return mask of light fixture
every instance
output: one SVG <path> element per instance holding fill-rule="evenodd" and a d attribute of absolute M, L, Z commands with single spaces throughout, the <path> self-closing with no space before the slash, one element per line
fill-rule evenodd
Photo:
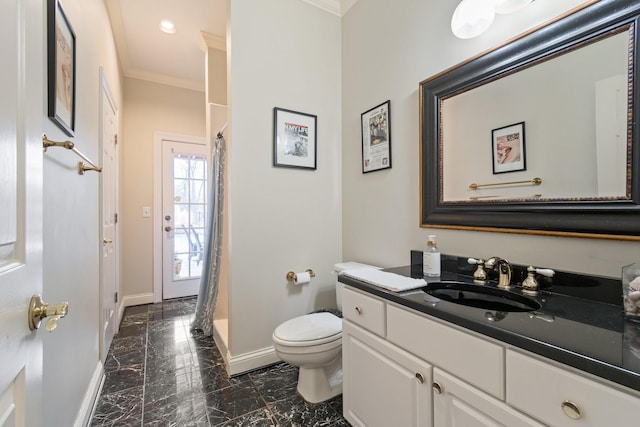
<path fill-rule="evenodd" d="M 173 22 L 169 20 L 162 20 L 159 26 L 161 31 L 166 32 L 164 33 L 172 34 L 176 32 L 176 30 L 175 26 Z"/>
<path fill-rule="evenodd" d="M 487 30 L 492 23 L 495 17 L 494 0 L 462 0 L 455 10 L 451 22 L 451 29 L 454 35 L 462 39 L 466 39 L 475 37 Z"/>
<path fill-rule="evenodd" d="M 523 8 L 536 0 L 462 0 L 455 9 L 451 22 L 451 28 L 454 35 L 459 38 L 463 39 L 467 39 L 475 37 L 481 34 L 488 29 L 493 22 L 496 13 L 501 14 L 510 14 Z"/>

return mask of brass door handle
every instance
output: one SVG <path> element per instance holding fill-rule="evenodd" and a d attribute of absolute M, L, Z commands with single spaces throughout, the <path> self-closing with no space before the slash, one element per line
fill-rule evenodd
<path fill-rule="evenodd" d="M 46 323 L 46 328 L 47 332 L 52 332 L 57 326 L 59 320 L 67 315 L 68 311 L 68 303 L 64 302 L 59 304 L 53 305 L 43 302 L 40 295 L 33 295 L 30 302 L 28 316 L 28 324 L 31 331 L 38 329 L 43 319 L 47 317 L 51 318 Z"/>
<path fill-rule="evenodd" d="M 113 243 L 113 240 L 111 239 L 105 239 L 107 238 L 103 239 L 103 243 L 106 244 Z"/>
<path fill-rule="evenodd" d="M 356 306 L 355 308 L 355 312 L 356 311 L 358 315 L 361 315 L 363 311 L 361 307 Z"/>

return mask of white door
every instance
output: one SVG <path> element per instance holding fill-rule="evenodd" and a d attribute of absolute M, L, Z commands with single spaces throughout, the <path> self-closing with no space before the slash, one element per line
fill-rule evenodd
<path fill-rule="evenodd" d="M 28 307 L 31 296 L 42 292 L 42 207 L 42 125 L 44 106 L 44 40 L 43 27 L 45 2 L 41 0 L 3 0 L 0 4 L 0 25 L 3 41 L 0 45 L 0 56 L 3 60 L 0 69 L 0 170 L 0 426 L 42 426 L 42 331 L 30 332 L 27 320 Z"/>
<path fill-rule="evenodd" d="M 113 337 L 118 328 L 117 304 L 118 300 L 117 291 L 117 252 L 118 246 L 116 229 L 117 219 L 118 182 L 117 129 L 116 108 L 109 91 L 104 75 L 101 76 L 101 101 L 102 157 L 101 162 L 103 169 L 101 176 L 102 198 L 102 235 L 103 239 L 101 267 L 102 276 L 101 287 L 101 323 L 100 352 L 102 361 L 105 361 Z"/>
<path fill-rule="evenodd" d="M 205 225 L 207 214 L 208 179 L 207 175 L 208 161 L 208 149 L 206 144 L 177 141 L 162 140 L 162 189 L 163 267 L 162 298 L 166 299 L 197 295 L 204 261 L 205 235 Z"/>

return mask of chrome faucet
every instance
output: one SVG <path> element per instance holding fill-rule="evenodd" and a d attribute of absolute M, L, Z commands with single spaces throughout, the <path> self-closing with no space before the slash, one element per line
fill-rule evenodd
<path fill-rule="evenodd" d="M 494 269 L 496 266 L 498 269 L 499 275 L 498 288 L 509 289 L 511 286 L 511 281 L 512 271 L 511 266 L 507 260 L 497 257 L 491 257 L 485 261 L 485 266 L 489 269 Z"/>

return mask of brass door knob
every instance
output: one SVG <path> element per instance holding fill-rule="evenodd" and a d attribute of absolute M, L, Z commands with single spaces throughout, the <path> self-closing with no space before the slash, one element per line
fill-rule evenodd
<path fill-rule="evenodd" d="M 172 230 L 172 227 L 171 226 L 167 226 L 163 229 L 168 232 Z"/>
<path fill-rule="evenodd" d="M 43 319 L 49 316 L 49 319 L 46 324 L 46 328 L 47 332 L 52 332 L 57 326 L 59 320 L 67 315 L 68 311 L 68 303 L 64 302 L 59 304 L 53 305 L 43 302 L 40 295 L 33 295 L 30 302 L 28 316 L 28 324 L 31 331 L 38 329 Z"/>

